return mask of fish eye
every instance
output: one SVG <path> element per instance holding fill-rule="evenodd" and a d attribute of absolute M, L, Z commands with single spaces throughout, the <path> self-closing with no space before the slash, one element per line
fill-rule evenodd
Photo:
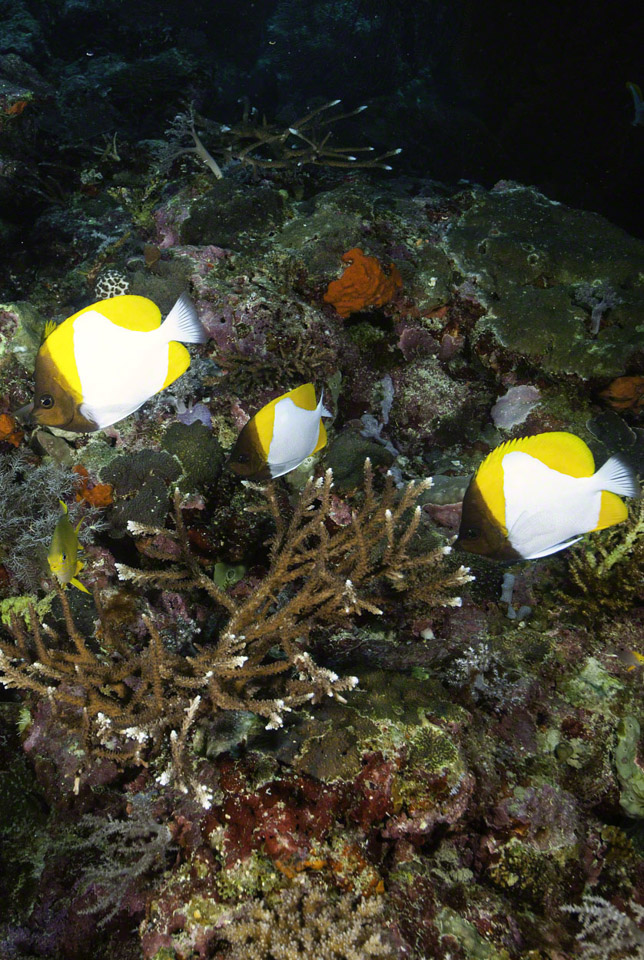
<path fill-rule="evenodd" d="M 62 553 L 62 560 L 65 561 L 66 561 L 67 557 L 66 553 Z"/>
<path fill-rule="evenodd" d="M 463 536 L 466 539 L 478 539 L 480 535 L 480 529 L 472 526 L 473 527 L 469 527 L 464 531 Z"/>
<path fill-rule="evenodd" d="M 46 409 L 50 409 L 54 405 L 54 401 L 53 397 L 49 394 L 43 394 L 39 399 L 39 404 L 42 408 Z"/>

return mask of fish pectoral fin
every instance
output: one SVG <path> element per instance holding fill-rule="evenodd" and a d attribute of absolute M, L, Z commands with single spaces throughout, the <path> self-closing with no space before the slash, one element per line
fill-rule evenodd
<path fill-rule="evenodd" d="M 90 424 L 94 424 L 94 429 L 98 430 L 100 427 L 97 417 L 97 415 L 88 404 L 82 403 L 79 408 L 79 412 L 82 418 Z"/>
<path fill-rule="evenodd" d="M 88 594 L 91 592 L 75 577 L 68 581 L 75 587 L 83 592 Z"/>

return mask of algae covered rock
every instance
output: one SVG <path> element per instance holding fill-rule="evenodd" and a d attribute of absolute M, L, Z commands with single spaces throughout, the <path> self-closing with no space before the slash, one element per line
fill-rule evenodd
<path fill-rule="evenodd" d="M 336 436 L 329 446 L 326 452 L 326 465 L 332 468 L 335 487 L 340 491 L 346 491 L 360 486 L 363 480 L 365 459 L 369 458 L 375 467 L 390 467 L 394 460 L 394 456 L 382 444 L 362 436 L 359 429 L 349 426 Z"/>
<path fill-rule="evenodd" d="M 281 223 L 285 216 L 282 199 L 278 192 L 263 186 L 240 185 L 225 179 L 214 184 L 208 192 L 193 204 L 186 220 L 181 224 L 181 241 L 188 244 L 212 244 L 237 250 L 265 235 Z"/>
<path fill-rule="evenodd" d="M 474 349 L 485 365 L 497 366 L 502 356 L 524 359 L 550 374 L 574 374 L 584 379 L 617 376 L 644 347 L 644 287 L 641 278 L 644 243 L 594 213 L 572 209 L 544 197 L 533 188 L 506 183 L 488 193 L 478 189 L 473 192 L 473 204 L 455 224 L 448 234 L 448 247 L 462 273 L 476 276 L 477 290 L 488 311 L 478 320 L 473 336 Z M 607 306 L 598 315 L 597 308 L 603 301 Z"/>
<path fill-rule="evenodd" d="M 117 501 L 109 513 L 110 532 L 112 536 L 121 537 L 125 535 L 128 522 L 132 520 L 152 526 L 162 527 L 168 510 L 169 496 L 169 484 L 176 482 L 180 475 L 180 467 L 176 460 L 169 453 L 150 450 L 145 450 L 132 454 L 125 454 L 116 458 L 102 470 L 100 475 L 103 482 L 112 484 Z"/>
<path fill-rule="evenodd" d="M 205 424 L 198 421 L 189 424 L 175 422 L 165 432 L 162 443 L 163 448 L 179 460 L 183 468 L 184 478 L 179 486 L 189 491 L 202 490 L 216 481 L 221 472 L 225 458 L 220 444 Z"/>

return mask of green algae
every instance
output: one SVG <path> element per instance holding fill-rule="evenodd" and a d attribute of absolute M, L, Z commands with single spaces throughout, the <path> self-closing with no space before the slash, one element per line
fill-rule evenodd
<path fill-rule="evenodd" d="M 165 432 L 162 442 L 162 448 L 177 458 L 183 469 L 183 477 L 179 482 L 179 488 L 187 492 L 202 491 L 217 481 L 224 464 L 224 453 L 218 441 L 204 423 L 196 422 L 189 425 L 175 421 Z"/>
<path fill-rule="evenodd" d="M 596 711 L 603 712 L 610 709 L 610 705 L 618 696 L 623 688 L 622 683 L 608 672 L 595 657 L 588 657 L 581 669 L 576 675 L 569 679 L 565 686 L 565 693 L 570 702 L 577 706 Z"/>
<path fill-rule="evenodd" d="M 618 778 L 621 786 L 620 799 L 620 804 L 629 816 L 636 818 L 644 818 L 644 771 L 637 761 L 640 730 L 640 724 L 634 716 L 626 716 L 619 723 L 617 729 L 617 745 L 614 752 L 614 760 Z"/>
<path fill-rule="evenodd" d="M 449 907 L 445 907 L 437 914 L 437 924 L 441 933 L 454 937 L 463 950 L 469 960 L 510 960 L 510 954 L 503 948 L 498 947 L 483 938 L 478 932 L 474 926 Z"/>

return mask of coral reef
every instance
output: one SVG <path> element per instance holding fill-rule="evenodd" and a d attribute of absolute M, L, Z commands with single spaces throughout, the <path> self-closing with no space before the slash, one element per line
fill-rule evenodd
<path fill-rule="evenodd" d="M 495 445 L 526 434 L 568 429 L 587 441 L 598 463 L 618 452 L 644 471 L 641 395 L 642 244 L 596 214 L 553 202 L 535 188 L 504 181 L 491 188 L 430 181 L 416 131 L 447 130 L 431 153 L 432 174 L 461 141 L 485 149 L 486 133 L 448 110 L 431 76 L 384 91 L 399 66 L 368 51 L 370 111 L 345 117 L 325 97 L 309 102 L 311 62 L 343 72 L 347 23 L 360 36 L 420 58 L 435 34 L 410 30 L 435 5 L 259 3 L 251 19 L 233 2 L 220 10 L 277 70 L 274 83 L 288 91 L 280 113 L 239 112 L 238 67 L 221 52 L 238 42 L 202 4 L 151 12 L 107 0 L 99 47 L 84 40 L 90 4 L 53 4 L 51 22 L 65 24 L 53 48 L 51 24 L 34 22 L 28 3 L 13 3 L 6 33 L 16 52 L 0 56 L 0 279 L 8 294 L 0 308 L 0 588 L 2 596 L 0 715 L 0 955 L 73 960 L 224 960 L 236 957 L 400 957 L 409 960 L 537 960 L 641 953 L 642 853 L 642 513 L 634 501 L 628 523 L 590 536 L 566 553 L 508 567 L 450 550 L 471 474 Z M 31 398 L 33 362 L 45 324 L 126 289 L 168 308 L 187 289 L 210 336 L 184 376 L 115 427 L 86 436 L 38 428 L 12 414 Z M 264 489 L 240 482 L 225 461 L 246 421 L 275 397 L 311 381 L 329 409 L 327 447 Z M 62 498 L 86 546 L 83 577 L 94 597 L 51 589 L 45 559 Z M 380 172 L 403 125 L 420 176 Z M 64 57 L 69 45 L 69 73 L 55 86 L 44 80 Z M 349 283 L 356 267 L 363 271 L 349 297 L 332 302 L 330 292 Z M 179 21 L 191 56 L 165 40 Z M 362 140 L 378 148 L 365 154 L 336 146 Z M 202 94 L 215 57 L 217 94 Z M 257 90 L 249 51 L 243 88 Z M 38 70 L 20 58 L 44 50 Z M 107 50 L 117 22 L 119 52 Z"/>
<path fill-rule="evenodd" d="M 628 522 L 612 531 L 600 539 L 596 537 L 571 551 L 568 561 L 569 588 L 559 591 L 559 595 L 583 618 L 592 623 L 628 609 L 636 602 L 644 599 L 641 573 L 644 562 L 644 496 L 632 508 Z"/>
<path fill-rule="evenodd" d="M 577 915 L 583 926 L 576 940 L 581 948 L 580 957 L 584 960 L 636 960 L 644 948 L 644 910 L 640 904 L 634 902 L 630 904 L 631 914 L 618 908 L 600 896 L 590 894 L 585 896 L 580 905 L 567 908 Z"/>
<path fill-rule="evenodd" d="M 24 590 L 37 591 L 43 578 L 48 572 L 46 556 L 53 532 L 60 514 L 59 500 L 72 494 L 75 482 L 74 474 L 53 462 L 39 463 L 20 449 L 12 455 L 4 455 L 0 463 L 0 553 L 3 566 Z"/>

